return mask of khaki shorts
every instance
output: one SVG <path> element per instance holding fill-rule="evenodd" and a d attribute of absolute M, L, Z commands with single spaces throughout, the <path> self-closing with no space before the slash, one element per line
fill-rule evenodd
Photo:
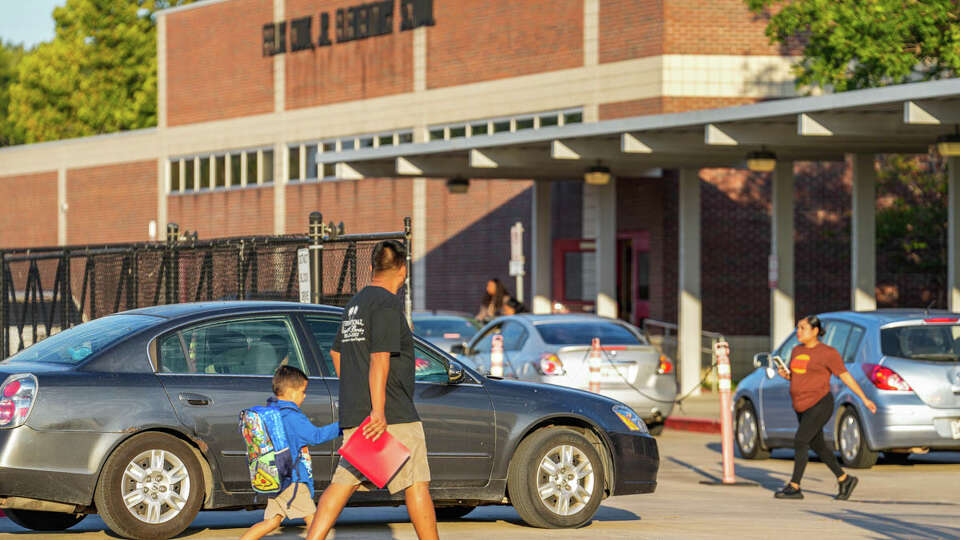
<path fill-rule="evenodd" d="M 421 421 L 411 423 L 393 424 L 387 426 L 387 431 L 410 450 L 411 456 L 386 486 L 390 493 L 394 494 L 404 490 L 418 482 L 429 482 L 431 478 L 427 458 L 427 451 L 424 432 Z M 351 486 L 359 485 L 362 492 L 377 488 L 370 482 L 354 467 L 341 457 L 332 479 L 332 483 Z M 343 429 L 343 440 L 347 441 L 357 428 Z"/>
<path fill-rule="evenodd" d="M 269 499 L 266 506 L 263 519 L 268 520 L 277 515 L 281 516 L 285 519 L 297 519 L 312 516 L 316 511 L 316 506 L 310 496 L 310 491 L 308 486 L 304 483 L 293 483 L 275 497 Z M 296 487 L 296 495 L 293 494 Z"/>

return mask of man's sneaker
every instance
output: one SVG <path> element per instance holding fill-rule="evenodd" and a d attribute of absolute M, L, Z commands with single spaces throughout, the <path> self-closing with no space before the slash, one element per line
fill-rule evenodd
<path fill-rule="evenodd" d="M 839 488 L 838 493 L 835 497 L 836 500 L 847 500 L 858 483 L 858 478 L 848 474 L 845 480 L 839 482 Z"/>
<path fill-rule="evenodd" d="M 782 499 L 803 499 L 804 497 L 802 492 L 800 489 L 796 488 L 789 484 L 788 483 L 785 487 L 775 493 L 775 498 Z"/>

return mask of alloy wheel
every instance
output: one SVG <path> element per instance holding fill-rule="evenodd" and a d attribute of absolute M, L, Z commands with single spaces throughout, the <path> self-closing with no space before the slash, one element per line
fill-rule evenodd
<path fill-rule="evenodd" d="M 739 420 L 737 424 L 737 439 L 741 449 L 745 453 L 749 453 L 753 452 L 757 438 L 757 424 L 752 410 L 748 409 L 744 409 L 740 411 Z"/>
<path fill-rule="evenodd" d="M 184 507 L 190 495 L 190 478 L 185 464 L 173 453 L 165 450 L 153 449 L 138 454 L 125 468 L 121 484 L 121 496 L 126 507 L 133 516 L 144 523 L 153 524 L 165 523 L 178 515 Z"/>
<path fill-rule="evenodd" d="M 581 450 L 572 445 L 561 445 L 553 448 L 545 454 L 539 465 L 537 487 L 541 502 L 550 510 L 559 516 L 570 516 L 579 512 L 589 503 L 596 479 L 592 463 Z"/>
<path fill-rule="evenodd" d="M 849 462 L 855 461 L 861 445 L 861 433 L 859 423 L 854 415 L 849 414 L 844 417 L 840 427 L 840 442 L 841 452 L 846 460 Z"/>

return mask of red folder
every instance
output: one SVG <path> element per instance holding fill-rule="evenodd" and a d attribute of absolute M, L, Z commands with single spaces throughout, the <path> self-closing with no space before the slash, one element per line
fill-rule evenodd
<path fill-rule="evenodd" d="M 363 428 L 371 421 L 368 416 L 340 449 L 338 453 L 379 488 L 383 488 L 410 457 L 409 449 L 385 430 L 376 441 L 369 439 L 363 435 Z"/>

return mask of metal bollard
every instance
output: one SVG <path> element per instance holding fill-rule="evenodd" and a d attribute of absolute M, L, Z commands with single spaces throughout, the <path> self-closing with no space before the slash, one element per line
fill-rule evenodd
<path fill-rule="evenodd" d="M 504 359 L 503 342 L 503 338 L 501 334 L 497 334 L 492 337 L 490 364 L 490 375 L 494 377 L 503 377 L 503 365 Z"/>
<path fill-rule="evenodd" d="M 717 366 L 717 383 L 720 395 L 721 419 L 722 479 L 721 482 L 701 481 L 702 484 L 740 486 L 759 485 L 752 482 L 736 482 L 734 469 L 733 426 L 732 410 L 730 345 L 722 337 L 714 343 L 713 350 Z"/>

